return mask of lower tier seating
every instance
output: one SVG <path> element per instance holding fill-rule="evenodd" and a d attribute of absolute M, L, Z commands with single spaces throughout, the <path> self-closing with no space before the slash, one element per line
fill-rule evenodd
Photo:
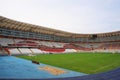
<path fill-rule="evenodd" d="M 13 55 L 20 55 L 21 54 L 19 50 L 16 48 L 10 48 L 9 50 L 12 56 Z"/>

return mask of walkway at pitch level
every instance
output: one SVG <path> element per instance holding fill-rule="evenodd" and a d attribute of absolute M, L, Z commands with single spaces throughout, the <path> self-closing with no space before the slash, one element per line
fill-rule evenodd
<path fill-rule="evenodd" d="M 0 56 L 0 79 L 43 79 L 41 80 L 48 79 L 60 78 L 73 77 L 88 75 L 86 74 L 77 72 L 69 70 L 56 67 L 55 67 L 48 65 L 40 63 L 41 64 L 36 64 L 32 63 L 32 61 L 19 58 L 11 56 Z M 56 72 L 61 72 L 57 74 Z M 52 72 L 54 73 L 51 73 Z"/>

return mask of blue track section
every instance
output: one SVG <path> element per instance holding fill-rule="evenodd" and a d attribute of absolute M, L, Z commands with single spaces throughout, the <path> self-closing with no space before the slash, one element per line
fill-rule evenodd
<path fill-rule="evenodd" d="M 59 75 L 55 75 L 51 74 L 46 71 L 42 70 L 39 70 L 38 67 L 43 66 L 50 66 L 45 64 L 40 63 L 40 65 L 36 64 L 33 64 L 31 61 L 18 58 L 11 56 L 0 56 L 0 79 L 9 79 L 7 80 L 13 79 L 11 80 L 15 79 L 13 80 L 20 79 L 35 80 L 120 80 L 120 68 L 115 69 L 107 72 L 96 74 L 89 75 L 82 73 L 72 71 L 64 69 L 61 69 L 66 71 L 67 71 L 67 73 Z M 60 69 L 62 68 L 58 68 Z"/>
<path fill-rule="evenodd" d="M 40 63 L 39 65 L 37 64 L 33 64 L 31 61 L 23 59 L 18 58 L 11 56 L 0 56 L 0 79 L 40 79 L 45 80 L 43 79 L 48 79 L 53 78 L 51 79 L 58 78 L 62 78 L 71 77 L 75 77 L 79 76 L 88 75 L 86 74 L 77 72 L 64 69 L 61 70 L 65 70 L 67 73 L 62 74 L 58 75 L 54 75 L 44 70 L 37 69 L 40 67 L 45 66 L 50 66 L 45 64 Z M 59 69 L 61 69 L 60 67 Z"/>

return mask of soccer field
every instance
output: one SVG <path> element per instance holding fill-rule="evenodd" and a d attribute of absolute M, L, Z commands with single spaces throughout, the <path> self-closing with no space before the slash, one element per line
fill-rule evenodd
<path fill-rule="evenodd" d="M 26 59 L 31 60 L 39 61 L 41 63 L 48 64 L 50 65 L 59 67 L 71 70 L 85 73 L 89 74 L 93 74 L 107 71 L 120 67 L 120 54 L 104 53 L 70 53 L 68 54 L 41 54 L 33 56 L 26 56 L 28 55 L 24 56 L 26 55 L 22 56 L 16 56 L 18 57 Z"/>

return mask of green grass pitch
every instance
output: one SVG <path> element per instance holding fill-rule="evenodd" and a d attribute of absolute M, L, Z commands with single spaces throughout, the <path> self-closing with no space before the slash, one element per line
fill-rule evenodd
<path fill-rule="evenodd" d="M 40 62 L 41 63 L 49 64 L 50 65 L 59 67 L 71 70 L 85 73 L 89 74 L 93 74 L 103 72 L 114 69 L 120 67 L 120 54 L 104 53 L 70 53 L 68 54 L 41 54 L 33 56 L 18 56 L 18 57 L 30 60 L 35 60 Z"/>

